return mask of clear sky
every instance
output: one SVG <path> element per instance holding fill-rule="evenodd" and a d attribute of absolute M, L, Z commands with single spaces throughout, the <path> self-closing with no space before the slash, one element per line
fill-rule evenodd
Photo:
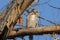
<path fill-rule="evenodd" d="M 52 21 L 56 23 L 56 24 L 60 24 L 60 9 L 53 8 L 48 5 L 49 4 L 53 6 L 54 7 L 60 8 L 60 0 L 38 0 L 40 1 L 36 4 L 40 4 L 40 5 L 35 6 L 30 9 L 30 10 L 34 8 L 35 9 L 39 10 L 39 16 L 40 16 L 47 19 Z M 52 40 L 52 37 L 48 35 L 44 35 L 40 36 L 42 35 L 36 35 L 38 36 L 34 35 L 34 40 Z M 10 2 L 7 0 L 0 0 L 0 11 L 2 11 L 2 7 L 4 10 L 5 6 Z M 40 24 L 46 25 L 44 26 L 50 26 L 55 24 L 52 24 L 46 21 L 46 20 L 41 19 L 39 20 Z M 28 40 L 28 36 L 24 37 L 27 39 L 25 40 Z M 26 18 L 26 17 L 22 15 L 25 20 Z M 22 38 L 17 38 L 17 40 L 20 40 L 18 39 L 22 40 L 20 39 Z M 25 21 L 24 25 L 25 27 L 25 23 L 26 23 Z M 26 13 L 28 12 L 23 12 Z M 41 26 L 43 25 L 39 25 Z M 18 27 L 17 25 L 16 27 Z M 59 38 L 59 35 L 58 36 Z"/>

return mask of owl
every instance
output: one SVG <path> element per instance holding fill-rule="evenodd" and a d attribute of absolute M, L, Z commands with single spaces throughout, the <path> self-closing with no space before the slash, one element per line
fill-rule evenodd
<path fill-rule="evenodd" d="M 27 28 L 35 28 L 38 23 L 38 10 L 34 10 L 34 8 L 27 16 L 26 20 L 26 24 Z"/>

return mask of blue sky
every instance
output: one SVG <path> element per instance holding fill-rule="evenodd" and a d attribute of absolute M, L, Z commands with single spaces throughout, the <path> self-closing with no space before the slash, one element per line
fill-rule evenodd
<path fill-rule="evenodd" d="M 39 16 L 43 17 L 43 18 L 46 18 L 46 19 L 50 20 L 56 23 L 56 24 L 60 24 L 60 9 L 53 8 L 48 5 L 49 4 L 55 7 L 60 8 L 60 0 L 39 0 L 39 2 L 37 4 L 40 4 L 40 5 L 35 6 L 30 9 L 30 10 L 34 8 L 35 9 L 39 10 Z M 52 37 L 48 35 L 38 35 L 36 36 L 34 35 L 34 40 L 46 40 L 47 39 L 47 40 L 52 40 Z M 10 0 L 8 1 L 8 0 L 0 0 L 0 11 L 2 11 L 6 6 L 9 3 Z M 42 24 L 46 26 L 50 26 L 55 24 L 52 24 L 46 21 L 46 20 L 41 19 L 39 21 Z M 26 18 L 25 16 L 22 15 L 25 21 L 27 20 L 25 20 Z M 26 40 L 28 40 L 28 36 L 25 37 Z M 17 40 L 19 40 L 20 39 L 21 40 L 21 38 L 18 39 L 17 37 Z M 24 24 L 24 26 L 27 26 L 25 25 L 26 22 Z M 48 2 L 48 3 L 45 3 L 45 2 Z M 27 13 L 26 11 L 24 13 Z M 18 26 L 15 26 L 18 27 Z M 59 37 L 59 34 L 58 37 Z M 2 8 L 4 8 L 2 9 Z M 45 3 L 45 4 L 44 3 Z"/>

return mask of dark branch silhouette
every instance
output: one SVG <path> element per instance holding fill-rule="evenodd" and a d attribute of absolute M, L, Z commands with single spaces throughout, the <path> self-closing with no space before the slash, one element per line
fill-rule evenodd
<path fill-rule="evenodd" d="M 55 25 L 58 25 L 50 20 L 48 20 L 44 18 L 39 16 L 39 18 L 40 18 L 49 22 Z"/>
<path fill-rule="evenodd" d="M 56 9 L 60 9 L 60 8 L 53 6 L 49 4 L 47 5 L 49 6 Z"/>

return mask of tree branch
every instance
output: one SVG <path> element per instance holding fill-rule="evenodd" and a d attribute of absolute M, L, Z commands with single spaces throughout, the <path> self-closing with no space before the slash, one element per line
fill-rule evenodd
<path fill-rule="evenodd" d="M 48 6 L 49 6 L 56 9 L 60 9 L 59 7 L 51 6 L 53 5 L 48 4 Z"/>
<path fill-rule="evenodd" d="M 24 11 L 29 7 L 29 5 L 31 5 L 31 4 L 34 0 L 30 0 L 28 1 L 28 0 L 24 0 L 23 4 L 22 4 L 22 7 L 21 4 L 18 4 L 15 2 L 13 3 L 13 6 L 11 7 L 11 10 L 9 9 L 9 11 L 7 12 L 7 14 L 6 13 L 4 13 L 5 14 L 4 16 L 5 16 L 5 18 L 4 21 L 2 21 L 4 23 L 1 25 L 0 26 L 2 26 L 3 27 L 3 30 L 0 30 L 3 31 L 2 33 L 2 35 L 4 34 L 4 37 L 2 36 L 2 38 L 5 38 L 6 35 L 8 35 L 8 33 L 10 33 L 9 31 L 10 31 L 10 27 L 13 28 L 15 26 L 15 24 L 17 22 L 17 20 L 21 14 L 23 14 Z M 5 28 L 9 28 L 7 30 L 5 30 Z M 3 25 L 3 24 L 5 24 Z M 4 31 L 6 31 L 4 32 Z M 21 8 L 20 8 L 21 7 Z M 7 32 L 7 33 L 6 33 Z M 13 33 L 13 32 L 12 33 Z"/>
<path fill-rule="evenodd" d="M 7 38 L 11 38 L 23 36 L 30 35 L 39 35 L 48 34 L 52 34 L 54 32 L 60 34 L 60 26 L 46 26 L 46 27 L 34 28 L 32 28 L 20 29 L 17 31 L 15 30 L 10 32 L 8 36 L 7 37 Z"/>

